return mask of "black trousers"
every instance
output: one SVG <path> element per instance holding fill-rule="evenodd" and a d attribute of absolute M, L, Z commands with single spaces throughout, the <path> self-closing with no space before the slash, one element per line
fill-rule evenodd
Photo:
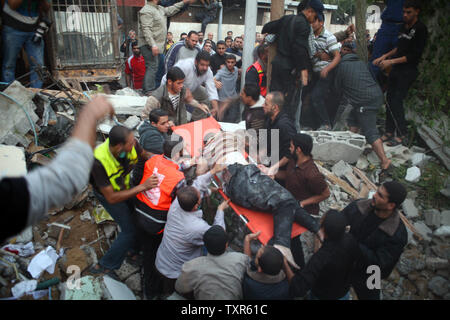
<path fill-rule="evenodd" d="M 389 76 L 387 86 L 387 101 L 386 118 L 385 131 L 392 134 L 397 133 L 398 136 L 405 136 L 407 133 L 407 127 L 403 102 L 407 95 L 408 91 L 412 84 L 418 76 L 417 68 L 413 66 L 399 66 L 393 68 Z"/>
<path fill-rule="evenodd" d="M 270 92 L 277 91 L 282 92 L 285 96 L 284 111 L 293 119 L 295 119 L 295 114 L 297 109 L 297 105 L 295 103 L 296 81 L 295 76 L 291 73 L 294 68 L 292 64 L 285 58 L 279 55 L 277 55 L 272 62 L 272 78 L 270 88 Z"/>
<path fill-rule="evenodd" d="M 138 233 L 138 237 L 143 253 L 144 289 L 147 297 L 155 297 L 158 293 L 158 276 L 156 272 L 155 263 L 157 251 L 162 240 L 164 227 L 165 223 L 158 223 L 139 212 L 135 212 L 135 217 Z M 167 211 L 162 211 L 154 210 L 148 207 L 140 201 L 136 201 L 136 209 L 144 212 L 150 216 L 161 219 L 162 217 L 167 215 Z"/>
<path fill-rule="evenodd" d="M 358 298 L 358 300 L 380 300 L 380 292 L 382 292 L 378 289 L 369 289 L 367 286 L 367 282 L 368 276 L 355 273 L 353 276 L 352 282 L 352 286 Z"/>

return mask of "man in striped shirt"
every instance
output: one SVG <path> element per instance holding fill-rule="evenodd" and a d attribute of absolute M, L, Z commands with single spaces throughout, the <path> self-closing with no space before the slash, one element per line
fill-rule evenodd
<path fill-rule="evenodd" d="M 311 97 L 311 101 L 312 107 L 306 115 L 305 115 L 312 125 L 315 119 L 316 127 L 319 127 L 319 130 L 331 130 L 331 123 L 325 103 L 329 91 L 331 87 L 334 72 L 333 71 L 338 64 L 341 58 L 339 51 L 340 51 L 340 45 L 334 35 L 324 28 L 324 17 L 323 13 L 318 13 L 317 18 L 312 25 L 314 32 L 314 46 L 315 52 L 313 56 L 313 77 Z M 331 60 L 325 61 L 320 58 L 321 53 L 325 53 L 332 58 Z"/>

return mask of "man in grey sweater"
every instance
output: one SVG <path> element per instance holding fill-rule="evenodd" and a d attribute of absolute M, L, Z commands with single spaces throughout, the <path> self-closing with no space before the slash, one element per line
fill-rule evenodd
<path fill-rule="evenodd" d="M 366 64 L 360 60 L 356 54 L 352 53 L 346 53 L 344 46 L 341 50 L 342 59 L 336 69 L 334 84 L 336 91 L 341 93 L 343 98 L 349 102 L 353 108 L 348 119 L 348 124 L 352 132 L 358 132 L 360 128 L 367 141 L 371 145 L 381 162 L 381 168 L 383 171 L 388 169 L 391 164 L 391 160 L 386 157 L 383 146 L 376 124 L 377 113 L 384 101 L 382 91 L 371 75 Z"/>
<path fill-rule="evenodd" d="M 79 115 L 71 137 L 61 149 L 57 156 L 49 165 L 33 170 L 24 177 L 14 178 L 5 178 L 0 181 L 1 202 L 4 222 L 0 226 L 0 243 L 9 237 L 18 233 L 26 227 L 36 224 L 45 217 L 49 209 L 62 206 L 72 200 L 86 186 L 94 158 L 92 150 L 95 146 L 97 121 L 101 119 L 106 115 L 114 115 L 114 110 L 104 97 L 96 97 L 87 105 L 83 109 Z"/>

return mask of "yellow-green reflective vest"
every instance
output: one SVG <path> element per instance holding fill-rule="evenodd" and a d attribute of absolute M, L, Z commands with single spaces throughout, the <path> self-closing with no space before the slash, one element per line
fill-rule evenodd
<path fill-rule="evenodd" d="M 120 185 L 124 185 L 125 189 L 129 189 L 130 173 L 126 174 L 126 176 L 123 176 L 125 172 L 123 167 L 115 157 L 111 153 L 109 147 L 109 137 L 106 141 L 97 147 L 94 152 L 94 157 L 101 162 L 113 187 L 114 191 L 122 191 Z M 137 153 L 133 146 L 131 152 L 127 153 L 127 159 L 130 165 L 136 164 L 138 160 Z M 123 180 L 123 184 L 119 182 Z"/>

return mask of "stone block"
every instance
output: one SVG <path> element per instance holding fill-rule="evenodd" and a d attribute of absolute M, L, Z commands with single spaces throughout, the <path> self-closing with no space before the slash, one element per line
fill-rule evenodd
<path fill-rule="evenodd" d="M 27 172 L 25 157 L 24 149 L 22 148 L 9 145 L 0 145 L 0 179 L 4 177 L 19 177 L 25 175 Z"/>
<path fill-rule="evenodd" d="M 424 211 L 425 223 L 430 227 L 436 228 L 440 227 L 441 223 L 441 214 L 438 210 L 434 209 L 432 209 Z"/>
<path fill-rule="evenodd" d="M 426 260 L 426 267 L 429 269 L 433 270 L 444 269 L 448 268 L 449 264 L 448 259 L 444 259 L 435 257 L 427 257 Z"/>
<path fill-rule="evenodd" d="M 425 223 L 423 222 L 415 222 L 413 225 L 416 229 L 422 236 L 425 241 L 430 241 L 431 239 L 431 234 L 433 233 L 431 229 L 427 227 Z"/>
<path fill-rule="evenodd" d="M 332 171 L 336 176 L 341 177 L 345 176 L 347 173 L 351 173 L 352 172 L 352 168 L 345 162 L 342 159 L 332 166 Z"/>
<path fill-rule="evenodd" d="M 139 117 L 135 115 L 134 115 L 130 117 L 123 123 L 123 125 L 131 130 L 135 129 L 140 123 L 141 121 Z"/>
<path fill-rule="evenodd" d="M 402 275 L 407 275 L 411 272 L 416 270 L 419 271 L 424 269 L 426 265 L 425 262 L 425 256 L 418 251 L 416 248 L 410 250 L 404 251 L 399 260 L 397 267 L 398 272 Z"/>
<path fill-rule="evenodd" d="M 308 134 L 312 136 L 313 140 L 313 147 L 312 154 L 315 159 L 319 160 L 336 162 L 342 160 L 348 163 L 356 163 L 363 151 L 366 143 L 365 137 L 361 135 L 352 133 L 348 131 L 333 132 L 325 131 L 309 131 Z"/>
<path fill-rule="evenodd" d="M 140 116 L 146 104 L 148 97 L 125 96 L 115 95 L 106 95 L 106 97 L 113 107 L 117 115 L 133 115 Z"/>
<path fill-rule="evenodd" d="M 434 231 L 433 235 L 439 237 L 445 238 L 450 236 L 450 226 L 441 226 L 441 227 Z"/>
<path fill-rule="evenodd" d="M 441 212 L 441 225 L 448 226 L 450 226 L 450 210 L 446 210 Z"/>
<path fill-rule="evenodd" d="M 419 216 L 419 212 L 415 205 L 414 206 L 414 201 L 413 201 L 410 199 L 405 199 L 405 200 L 402 205 L 403 210 L 405 214 L 408 218 L 415 218 Z"/>

